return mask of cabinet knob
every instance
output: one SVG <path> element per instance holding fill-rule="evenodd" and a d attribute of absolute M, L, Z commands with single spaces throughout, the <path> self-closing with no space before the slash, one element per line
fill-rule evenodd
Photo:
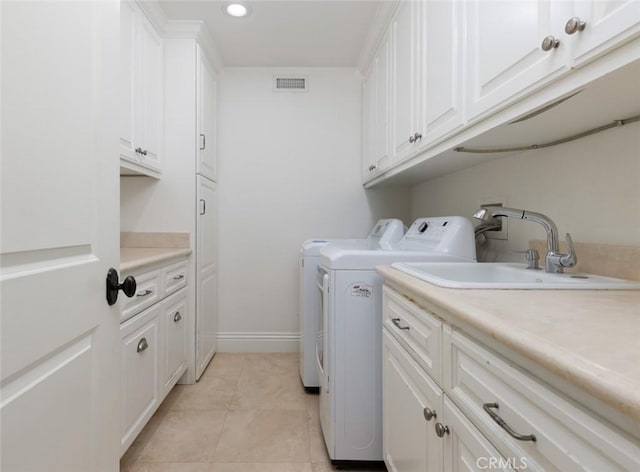
<path fill-rule="evenodd" d="M 446 434 L 450 433 L 449 427 L 443 424 L 439 422 L 435 424 L 435 431 L 437 436 L 441 438 Z"/>
<path fill-rule="evenodd" d="M 572 35 L 577 32 L 583 31 L 586 26 L 586 22 L 578 17 L 571 17 L 565 25 L 565 32 L 570 35 Z"/>
<path fill-rule="evenodd" d="M 370 165 L 368 169 L 370 171 L 372 171 L 376 169 L 378 167 L 375 165 Z"/>
<path fill-rule="evenodd" d="M 413 135 L 409 137 L 409 143 L 413 144 L 416 140 L 415 135 Z"/>
<path fill-rule="evenodd" d="M 137 352 L 139 353 L 145 351 L 149 346 L 147 341 L 144 337 L 138 342 L 137 347 Z"/>
<path fill-rule="evenodd" d="M 541 48 L 544 52 L 549 51 L 558 47 L 560 43 L 560 40 L 556 38 L 552 35 L 548 35 L 550 36 L 545 37 L 542 42 L 541 44 Z"/>
<path fill-rule="evenodd" d="M 414 135 L 414 141 L 417 142 L 417 141 L 422 139 L 422 134 L 417 132 Z"/>
<path fill-rule="evenodd" d="M 142 148 L 140 147 L 139 147 L 135 149 L 135 152 L 138 153 L 142 154 L 143 152 Z"/>
<path fill-rule="evenodd" d="M 435 411 L 427 407 L 425 407 L 423 411 L 423 414 L 426 420 L 429 421 L 437 416 Z"/>
<path fill-rule="evenodd" d="M 180 312 L 176 312 L 173 318 L 173 320 L 175 323 L 179 322 L 182 318 L 182 314 L 181 316 Z"/>
<path fill-rule="evenodd" d="M 148 152 L 146 149 L 141 151 L 142 155 L 146 156 L 148 153 Z"/>

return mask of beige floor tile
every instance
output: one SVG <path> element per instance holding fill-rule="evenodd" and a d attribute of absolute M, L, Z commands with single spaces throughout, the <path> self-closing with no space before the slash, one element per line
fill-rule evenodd
<path fill-rule="evenodd" d="M 158 427 L 151 435 L 138 460 L 142 462 L 210 462 L 215 447 L 220 435 L 226 414 L 226 410 L 210 410 L 206 411 L 187 410 L 183 411 L 169 411 L 162 419 Z"/>
<path fill-rule="evenodd" d="M 298 353 L 266 353 L 252 354 L 246 354 L 246 364 L 242 375 L 254 376 L 263 374 L 281 377 L 284 376 L 299 377 L 298 366 Z"/>
<path fill-rule="evenodd" d="M 226 417 L 223 430 L 213 457 L 213 462 L 309 462 L 309 445 L 305 411 L 253 410 L 230 410 Z"/>
<path fill-rule="evenodd" d="M 311 463 L 262 463 L 213 463 L 209 472 L 312 472 Z"/>
<path fill-rule="evenodd" d="M 320 420 L 319 413 L 319 395 L 315 394 L 307 394 L 305 399 L 307 414 L 308 427 L 310 432 L 314 431 L 319 433 L 321 430 Z"/>
<path fill-rule="evenodd" d="M 238 381 L 236 392 L 230 404 L 230 409 L 239 410 L 259 409 L 264 410 L 295 410 L 306 411 L 306 395 L 299 379 L 293 376 L 270 375 L 265 373 L 252 375 L 243 374 Z"/>
<path fill-rule="evenodd" d="M 327 452 L 326 447 L 324 440 L 323 433 L 320 430 L 316 431 L 309 431 L 309 440 L 310 462 L 331 462 Z"/>
<path fill-rule="evenodd" d="M 143 429 L 120 460 L 120 472 L 130 472 L 130 471 L 138 460 L 143 450 L 149 441 L 152 435 L 160 425 L 163 414 L 156 412 Z"/>
<path fill-rule="evenodd" d="M 191 385 L 176 385 L 173 390 L 171 396 L 171 403 L 167 408 L 171 410 L 210 410 L 227 409 L 234 396 L 236 389 L 237 379 L 222 377 L 209 377 Z"/>
<path fill-rule="evenodd" d="M 131 472 L 210 472 L 211 464 L 207 462 L 201 463 L 161 463 L 139 462 L 131 470 Z"/>
<path fill-rule="evenodd" d="M 246 361 L 246 354 L 226 353 L 216 353 L 209 365 L 201 377 L 199 381 L 205 380 L 211 377 L 217 377 L 238 378 L 245 367 Z"/>

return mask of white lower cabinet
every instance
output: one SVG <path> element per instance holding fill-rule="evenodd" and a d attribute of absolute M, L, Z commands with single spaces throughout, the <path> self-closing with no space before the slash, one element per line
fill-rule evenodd
<path fill-rule="evenodd" d="M 160 304 L 156 304 L 121 326 L 122 341 L 121 348 L 121 452 L 124 453 L 153 414 L 160 402 L 159 395 L 159 375 L 160 367 L 159 363 L 160 317 L 162 308 Z"/>
<path fill-rule="evenodd" d="M 163 346 L 162 367 L 163 393 L 168 394 L 171 389 L 187 369 L 187 331 L 188 299 L 186 290 L 182 289 L 177 293 L 169 297 L 162 302 L 162 315 L 161 326 Z"/>
<path fill-rule="evenodd" d="M 567 471 L 589 470 L 598 471 L 640 471 L 640 442 L 628 436 L 581 404 L 554 390 L 541 380 L 529 374 L 457 329 L 439 320 L 432 314 L 392 289 L 385 287 L 383 297 L 384 323 L 383 334 L 383 454 L 388 470 L 395 472 L 415 472 L 501 470 Z M 429 338 L 442 338 L 442 343 L 432 343 L 425 358 L 424 343 L 416 343 L 416 330 L 419 326 L 414 320 L 421 318 L 425 326 L 432 326 Z M 437 345 L 441 352 L 432 348 Z"/>
<path fill-rule="evenodd" d="M 173 264 L 133 272 L 135 278 L 143 282 L 132 299 L 126 299 L 122 304 L 129 309 L 128 317 L 121 325 L 121 455 L 123 455 L 149 420 L 163 400 L 187 369 L 188 318 L 193 315 L 189 312 L 187 278 L 188 260 L 184 260 Z M 146 303 L 127 303 L 127 300 L 136 300 L 137 295 L 146 293 L 151 288 L 144 288 L 144 281 L 153 281 L 154 302 L 150 305 Z"/>

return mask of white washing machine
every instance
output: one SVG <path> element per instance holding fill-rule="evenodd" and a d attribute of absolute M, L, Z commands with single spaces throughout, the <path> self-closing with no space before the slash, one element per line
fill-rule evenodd
<path fill-rule="evenodd" d="M 321 291 L 317 285 L 317 275 L 321 249 L 328 244 L 335 244 L 345 247 L 367 249 L 390 248 L 397 244 L 404 235 L 406 228 L 401 220 L 395 219 L 381 219 L 374 225 L 367 238 L 357 239 L 313 239 L 305 241 L 302 245 L 300 252 L 299 279 L 299 311 L 300 339 L 299 354 L 300 376 L 304 387 L 309 391 L 318 391 L 319 385 L 316 363 L 316 340 L 318 332 L 321 304 Z"/>
<path fill-rule="evenodd" d="M 334 464 L 350 461 L 382 461 L 382 294 L 383 278 L 375 272 L 375 266 L 407 261 L 471 262 L 476 260 L 473 225 L 465 217 L 448 217 L 422 218 L 415 221 L 394 249 L 377 251 L 328 245 L 321 249 L 319 283 L 323 291 L 322 329 L 319 333 L 316 358 L 320 384 L 320 417 L 323 434 L 330 458 Z"/>

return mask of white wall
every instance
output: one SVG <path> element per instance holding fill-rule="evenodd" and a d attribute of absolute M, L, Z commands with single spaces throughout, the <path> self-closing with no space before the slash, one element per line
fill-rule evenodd
<path fill-rule="evenodd" d="M 495 160 L 417 185 L 412 188 L 411 216 L 458 214 L 470 217 L 480 203 L 491 202 L 497 197 L 505 197 L 507 206 L 539 212 L 549 216 L 557 225 L 562 238 L 569 231 L 575 241 L 640 246 L 640 124 L 635 123 L 552 148 L 525 152 L 515 156 Z M 508 241 L 491 241 L 486 256 L 488 260 L 521 260 L 522 256 L 511 251 L 527 248 L 529 239 L 545 239 L 545 231 L 538 225 L 527 221 L 508 219 Z"/>
<path fill-rule="evenodd" d="M 309 77 L 309 91 L 305 93 L 274 92 L 272 86 L 273 74 L 284 69 L 246 68 L 230 68 L 223 71 L 219 86 L 219 342 L 220 350 L 297 349 L 298 320 L 297 316 L 298 254 L 301 241 L 314 237 L 357 237 L 365 235 L 377 219 L 383 217 L 401 217 L 409 224 L 409 189 L 398 190 L 393 188 L 365 191 L 361 185 L 360 168 L 360 74 L 354 69 L 329 68 L 295 69 Z"/>

